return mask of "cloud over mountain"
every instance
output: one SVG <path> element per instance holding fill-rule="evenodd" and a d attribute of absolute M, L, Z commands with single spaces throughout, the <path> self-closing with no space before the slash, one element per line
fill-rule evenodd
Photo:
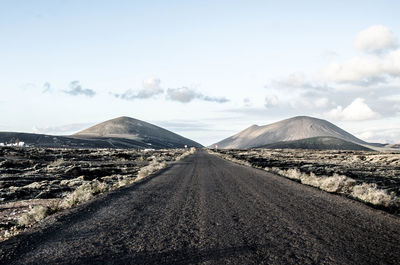
<path fill-rule="evenodd" d="M 292 90 L 300 89 L 307 90 L 323 90 L 330 89 L 324 84 L 318 84 L 314 82 L 309 81 L 306 76 L 305 74 L 297 72 L 293 73 L 292 73 L 285 77 L 277 80 L 273 80 L 270 85 L 273 88 Z"/>
<path fill-rule="evenodd" d="M 366 120 L 373 119 L 379 117 L 379 114 L 374 111 L 365 103 L 365 99 L 361 98 L 356 98 L 353 102 L 346 107 L 344 108 L 340 105 L 326 113 L 325 112 L 325 116 L 329 117 L 329 118 L 337 120 L 356 121 Z"/>
<path fill-rule="evenodd" d="M 165 93 L 164 92 L 164 91 L 160 86 L 161 82 L 159 78 L 156 78 L 152 77 L 152 78 L 145 79 L 142 84 L 143 88 L 139 90 L 135 90 L 129 89 L 123 93 L 121 94 L 113 94 L 115 97 L 126 100 L 142 99 L 146 99 L 151 98 L 157 95 Z"/>
<path fill-rule="evenodd" d="M 340 83 L 348 83 L 357 85 L 366 86 L 387 82 L 387 78 L 391 77 L 393 78 L 400 77 L 400 49 L 390 52 L 383 56 L 354 57 L 341 64 L 337 63 L 332 63 L 325 68 L 322 73 L 325 80 Z"/>
<path fill-rule="evenodd" d="M 74 96 L 84 95 L 85 96 L 92 97 L 96 95 L 96 93 L 95 91 L 91 89 L 83 88 L 82 87 L 79 82 L 80 81 L 72 81 L 69 85 L 69 89 L 67 90 L 63 90 L 64 93 Z"/>
<path fill-rule="evenodd" d="M 213 97 L 204 95 L 200 93 L 193 89 L 186 87 L 182 87 L 178 88 L 169 88 L 167 91 L 167 97 L 169 100 L 176 101 L 183 103 L 188 103 L 195 99 L 212 102 L 220 103 L 224 103 L 229 101 L 227 98 L 223 97 Z"/>

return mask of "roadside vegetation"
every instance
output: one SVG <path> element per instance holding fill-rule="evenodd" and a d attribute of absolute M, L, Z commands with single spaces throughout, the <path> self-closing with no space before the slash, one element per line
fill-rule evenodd
<path fill-rule="evenodd" d="M 331 193 L 343 194 L 349 197 L 375 206 L 396 214 L 400 214 L 400 154 L 385 154 L 373 152 L 359 151 L 327 151 L 305 150 L 282 150 L 254 149 L 252 150 L 209 150 L 210 153 L 215 154 L 223 158 L 243 165 L 255 167 L 299 182 L 306 185 L 312 186 Z"/>
<path fill-rule="evenodd" d="M 34 148 L 22 149 L 6 147 L 8 149 L 0 149 L 0 177 L 0 241 L 4 240 L 21 232 L 44 219 L 45 217 L 88 201 L 100 194 L 128 185 L 145 178 L 168 166 L 172 162 L 180 160 L 196 151 L 195 149 L 136 150 L 84 149 L 50 149 Z M 24 173 L 18 176 L 14 174 L 17 169 Z M 35 158 L 27 162 L 23 157 Z M 35 176 L 41 180 L 35 182 Z"/>

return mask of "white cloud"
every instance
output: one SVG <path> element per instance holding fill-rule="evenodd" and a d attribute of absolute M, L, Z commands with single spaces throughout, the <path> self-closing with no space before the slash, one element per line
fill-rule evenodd
<path fill-rule="evenodd" d="M 265 98 L 264 102 L 264 106 L 267 108 L 273 107 L 278 105 L 279 104 L 279 100 L 277 96 L 275 95 L 267 95 Z"/>
<path fill-rule="evenodd" d="M 142 99 L 146 99 L 151 98 L 157 95 L 164 93 L 164 91 L 160 86 L 161 82 L 159 78 L 152 77 L 152 78 L 145 79 L 143 82 L 143 89 L 141 89 L 137 91 L 130 89 L 121 94 L 113 94 L 115 97 L 127 100 Z"/>
<path fill-rule="evenodd" d="M 393 78 L 400 77 L 400 49 L 392 50 L 397 48 L 397 42 L 395 37 L 389 29 L 383 26 L 377 25 L 378 26 L 373 26 L 360 32 L 355 39 L 354 44 L 355 47 L 360 50 L 372 53 L 371 55 L 360 57 L 354 57 L 342 63 L 331 63 L 321 73 L 322 80 L 327 82 L 344 83 L 352 84 L 362 86 L 368 86 L 383 83 L 387 83 L 389 78 Z M 388 53 L 382 54 L 383 51 L 388 51 Z"/>
<path fill-rule="evenodd" d="M 96 95 L 96 93 L 94 90 L 86 88 L 82 88 L 82 87 L 79 82 L 79 81 L 75 80 L 77 81 L 72 81 L 69 85 L 69 90 L 63 90 L 64 93 L 74 96 L 84 95 L 90 97 L 92 97 Z"/>
<path fill-rule="evenodd" d="M 266 88 L 281 89 L 294 91 L 292 90 L 316 90 L 320 91 L 324 90 L 328 90 L 330 89 L 327 85 L 322 83 L 311 81 L 307 78 L 305 74 L 297 72 L 296 73 L 292 73 L 285 77 L 277 80 L 272 80 L 269 86 L 266 86 Z"/>
<path fill-rule="evenodd" d="M 182 103 L 187 103 L 191 101 L 197 97 L 197 94 L 195 90 L 185 87 L 180 87 L 182 88 L 178 88 L 172 89 L 174 88 L 170 88 L 167 90 L 167 94 L 169 99 L 174 101 L 178 101 Z"/>
<path fill-rule="evenodd" d="M 381 52 L 386 50 L 395 48 L 397 44 L 396 43 L 396 39 L 392 32 L 387 27 L 380 25 L 374 25 L 360 32 L 356 37 L 354 41 L 354 47 L 359 50 L 367 52 Z"/>
<path fill-rule="evenodd" d="M 390 75 L 395 76 L 400 76 L 400 49 L 399 49 L 389 53 L 384 60 L 383 64 L 383 68 L 385 72 L 386 72 Z"/>
<path fill-rule="evenodd" d="M 372 80 L 378 77 L 382 74 L 382 68 L 381 61 L 377 58 L 366 58 L 354 57 L 341 65 L 337 63 L 331 63 L 323 72 L 323 76 L 326 81 L 331 81 L 341 83 L 354 83 L 363 81 L 368 83 L 368 80 Z"/>
<path fill-rule="evenodd" d="M 301 73 L 292 73 L 285 78 L 278 80 L 273 81 L 273 85 L 274 85 L 280 88 L 299 88 L 310 85 L 306 82 L 306 80 L 305 75 Z"/>
<path fill-rule="evenodd" d="M 167 91 L 167 98 L 173 101 L 177 101 L 182 103 L 186 103 L 190 102 L 195 99 L 199 99 L 205 101 L 211 102 L 224 103 L 229 101 L 227 98 L 223 97 L 212 97 L 204 95 L 200 93 L 193 89 L 186 87 L 182 87 L 178 88 L 169 88 Z"/>
<path fill-rule="evenodd" d="M 330 81 L 338 83 L 351 83 L 365 86 L 380 83 L 385 83 L 388 77 L 400 77 L 400 49 L 391 52 L 382 57 L 378 56 L 356 57 L 350 59 L 342 64 L 332 63 L 322 71 L 322 76 L 325 81 Z"/>
<path fill-rule="evenodd" d="M 161 80 L 159 78 L 151 77 L 152 78 L 145 79 L 143 82 L 143 87 L 144 89 L 153 90 L 158 90 L 162 89 L 160 87 Z"/>
<path fill-rule="evenodd" d="M 379 114 L 375 112 L 365 103 L 365 99 L 361 98 L 356 98 L 351 104 L 344 108 L 342 106 L 338 106 L 335 108 L 324 114 L 327 117 L 335 120 L 356 121 L 366 120 L 373 119 L 379 117 Z"/>

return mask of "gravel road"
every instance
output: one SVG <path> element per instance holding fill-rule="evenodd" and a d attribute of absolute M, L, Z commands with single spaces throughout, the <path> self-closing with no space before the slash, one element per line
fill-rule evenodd
<path fill-rule="evenodd" d="M 143 182 L 106 194 L 87 204 L 49 218 L 38 227 L 29 232 L 0 243 L 0 264 L 286 264 L 400 264 L 400 218 L 337 195 L 330 194 L 263 171 L 235 164 L 200 150 Z"/>

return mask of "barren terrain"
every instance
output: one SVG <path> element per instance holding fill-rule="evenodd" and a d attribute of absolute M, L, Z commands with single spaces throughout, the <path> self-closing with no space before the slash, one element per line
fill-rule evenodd
<path fill-rule="evenodd" d="M 265 149 L 256 149 L 246 150 L 232 149 L 228 150 L 222 149 L 212 151 L 225 158 L 254 167 L 263 169 L 330 192 L 342 193 L 384 209 L 399 214 L 400 212 L 400 154 L 396 153 L 383 153 L 363 151 L 336 151 L 332 150 L 320 151 L 315 150 Z"/>
<path fill-rule="evenodd" d="M 400 264 L 400 217 L 369 207 L 362 203 L 316 189 L 261 170 L 233 163 L 201 151 L 142 181 L 108 193 L 80 206 L 46 218 L 35 228 L 0 243 L 0 264 L 215 264 Z"/>
<path fill-rule="evenodd" d="M 0 151 L 0 241 L 18 232 L 22 228 L 18 221 L 22 215 L 27 213 L 37 206 L 42 206 L 54 211 L 58 210 L 65 199 L 70 199 L 67 206 L 72 206 L 79 203 L 79 200 L 89 200 L 94 194 L 114 189 L 132 182 L 138 178 L 152 173 L 153 169 L 159 169 L 169 162 L 174 161 L 188 151 L 183 149 L 154 150 L 146 151 L 132 149 L 128 150 L 108 149 L 59 149 L 37 148 L 24 148 L 2 147 Z M 71 194 L 76 197 L 68 198 Z M 79 194 L 73 193 L 80 190 Z M 76 196 L 84 197 L 82 199 Z"/>

